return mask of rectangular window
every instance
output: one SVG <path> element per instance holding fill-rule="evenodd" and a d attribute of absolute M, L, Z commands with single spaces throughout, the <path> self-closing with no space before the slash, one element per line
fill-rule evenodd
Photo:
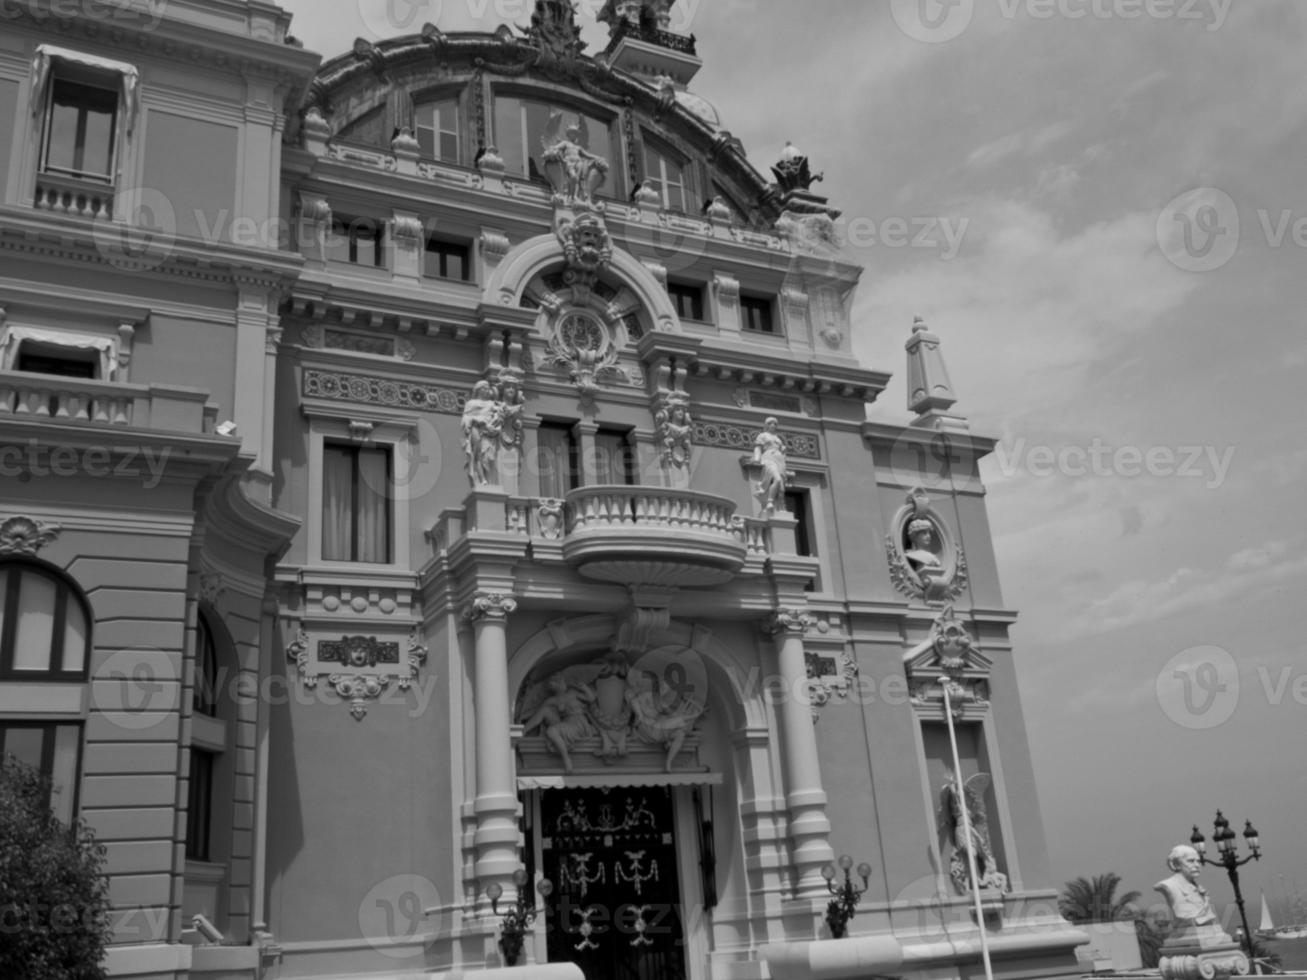
<path fill-rule="evenodd" d="M 186 860 L 206 862 L 210 860 L 211 852 L 212 809 L 213 799 L 213 779 L 215 754 L 204 750 L 192 748 L 190 754 L 190 772 L 188 790 L 187 826 L 185 849 Z"/>
<path fill-rule="evenodd" d="M 538 432 L 537 468 L 540 482 L 540 497 L 545 498 L 561 498 L 580 485 L 579 450 L 573 423 L 545 421 L 541 423 Z"/>
<path fill-rule="evenodd" d="M 424 275 L 428 277 L 468 281 L 471 273 L 470 250 L 468 244 L 432 238 L 426 242 L 424 260 Z"/>
<path fill-rule="evenodd" d="M 575 125 L 582 129 L 577 142 L 588 145 L 588 151 L 608 162 L 610 169 L 596 194 L 612 198 L 620 154 L 614 139 L 613 126 L 599 118 L 568 108 L 510 97 L 500 97 L 495 100 L 494 118 L 496 146 L 509 173 L 521 175 L 533 180 L 546 181 L 542 156 L 544 135 L 550 123 L 551 113 L 559 110 L 562 114 L 561 126 L 565 130 Z"/>
<path fill-rule="evenodd" d="M 88 84 L 61 77 L 54 77 L 51 86 L 42 161 L 42 171 L 83 179 L 111 183 L 113 175 L 114 144 L 119 106 L 119 92 L 115 89 Z"/>
<path fill-rule="evenodd" d="M 601 485 L 632 485 L 636 484 L 635 448 L 630 441 L 630 433 L 624 430 L 600 429 L 595 435 L 595 470 L 597 483 Z"/>
<path fill-rule="evenodd" d="M 60 821 L 67 824 L 75 817 L 81 742 L 81 726 L 74 724 L 60 724 L 25 722 L 0 722 L 0 756 L 13 755 L 21 762 L 39 770 L 50 782 L 50 795 L 47 801 Z"/>
<path fill-rule="evenodd" d="M 423 156 L 455 164 L 459 163 L 459 111 L 457 99 L 423 103 L 416 106 L 414 112 L 416 136 Z"/>
<path fill-rule="evenodd" d="M 806 489 L 788 489 L 784 495 L 786 508 L 797 522 L 795 529 L 795 546 L 797 555 L 805 557 L 815 557 L 817 553 L 815 546 L 816 540 L 809 494 Z M 817 583 L 815 579 L 810 579 L 805 585 L 805 591 L 816 591 Z"/>
<path fill-rule="evenodd" d="M 391 561 L 392 516 L 391 511 L 391 451 L 387 448 L 367 448 L 351 445 L 327 443 L 323 448 L 323 473 L 322 560 L 385 564 Z"/>
<path fill-rule="evenodd" d="M 196 674 L 193 695 L 193 709 L 197 713 L 212 717 L 217 717 L 218 676 L 217 651 L 212 631 L 204 614 L 200 613 L 197 617 L 196 642 Z"/>
<path fill-rule="evenodd" d="M 384 223 L 376 219 L 333 216 L 331 234 L 327 242 L 326 252 L 328 260 L 381 268 L 385 264 L 384 247 Z"/>
<path fill-rule="evenodd" d="M 740 299 L 740 307 L 743 329 L 755 332 L 771 334 L 775 332 L 772 301 L 767 297 L 742 295 Z"/>
<path fill-rule="evenodd" d="M 699 286 L 676 283 L 669 283 L 667 288 L 670 297 L 677 311 L 678 317 L 683 320 L 704 321 L 704 307 L 703 288 Z"/>
<path fill-rule="evenodd" d="M 22 342 L 14 366 L 19 371 L 88 379 L 95 379 L 99 372 L 100 356 L 97 350 L 74 350 L 50 344 L 41 344 L 29 340 Z"/>
<path fill-rule="evenodd" d="M 693 203 L 693 197 L 688 168 L 667 152 L 663 151 L 646 141 L 644 147 L 644 177 L 661 196 L 664 208 L 680 212 L 689 212 Z"/>

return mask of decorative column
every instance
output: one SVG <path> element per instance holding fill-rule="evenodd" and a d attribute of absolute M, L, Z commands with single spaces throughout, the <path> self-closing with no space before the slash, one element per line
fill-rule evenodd
<path fill-rule="evenodd" d="M 766 628 L 776 639 L 779 674 L 785 685 L 780 707 L 783 725 L 783 757 L 786 779 L 786 802 L 789 814 L 789 834 L 792 845 L 792 864 L 795 870 L 795 898 L 823 899 L 828 893 L 820 869 L 834 858 L 829 842 L 830 825 L 826 813 L 827 797 L 822 787 L 820 765 L 808 691 L 808 682 L 803 637 L 816 621 L 802 609 L 782 607 L 770 619 Z"/>
<path fill-rule="evenodd" d="M 507 618 L 516 608 L 516 599 L 507 593 L 477 592 L 466 614 L 475 629 L 475 675 L 474 682 L 476 783 L 474 844 L 476 851 L 475 871 L 480 893 L 495 881 L 502 887 L 509 902 L 516 896 L 511 874 L 520 866 L 515 769 L 510 735 L 511 711 L 507 662 Z"/>

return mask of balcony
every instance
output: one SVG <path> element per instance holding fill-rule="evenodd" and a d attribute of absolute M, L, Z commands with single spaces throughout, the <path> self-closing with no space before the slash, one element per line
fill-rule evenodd
<path fill-rule="evenodd" d="M 585 577 L 624 584 L 699 587 L 726 583 L 743 567 L 748 553 L 745 522 L 735 515 L 735 501 L 703 492 L 656 487 L 627 486 L 599 486 L 576 489 L 567 495 L 562 557 Z"/>
<path fill-rule="evenodd" d="M 114 187 L 104 182 L 53 173 L 43 173 L 38 176 L 34 204 L 37 209 L 92 219 L 107 219 L 111 217 L 114 203 Z"/>
<path fill-rule="evenodd" d="M 28 421 L 151 429 L 200 434 L 213 431 L 214 411 L 206 406 L 208 394 L 196 389 L 159 385 L 127 384 L 24 372 L 0 372 L 0 421 Z"/>

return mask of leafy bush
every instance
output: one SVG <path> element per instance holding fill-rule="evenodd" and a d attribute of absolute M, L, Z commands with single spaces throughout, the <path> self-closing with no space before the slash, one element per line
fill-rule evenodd
<path fill-rule="evenodd" d="M 27 980 L 104 980 L 103 951 L 109 938 L 107 880 L 103 875 L 104 848 L 96 843 L 92 833 L 80 820 L 70 827 L 58 821 L 48 804 L 50 783 L 36 770 L 11 757 L 0 761 L 0 977 Z"/>

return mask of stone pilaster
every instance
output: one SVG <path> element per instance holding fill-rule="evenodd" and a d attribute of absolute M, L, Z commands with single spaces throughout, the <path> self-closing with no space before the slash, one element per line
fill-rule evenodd
<path fill-rule="evenodd" d="M 826 811 L 827 798 L 822 785 L 819 755 L 807 691 L 807 667 L 804 654 L 804 635 L 815 622 L 803 609 L 780 608 L 765 625 L 776 641 L 779 674 L 785 684 L 780 706 L 783 726 L 782 747 L 786 781 L 786 804 L 789 814 L 789 831 L 796 898 L 820 898 L 828 893 L 820 868 L 834 858 L 829 842 L 830 826 Z"/>
<path fill-rule="evenodd" d="M 517 607 L 516 599 L 507 593 L 477 592 L 465 613 L 475 632 L 475 672 L 474 683 L 476 750 L 475 843 L 477 888 L 483 895 L 487 886 L 496 881 L 504 890 L 505 901 L 511 901 L 516 893 L 511 874 L 520 866 L 515 766 L 510 735 L 511 711 L 507 662 L 507 618 Z"/>

